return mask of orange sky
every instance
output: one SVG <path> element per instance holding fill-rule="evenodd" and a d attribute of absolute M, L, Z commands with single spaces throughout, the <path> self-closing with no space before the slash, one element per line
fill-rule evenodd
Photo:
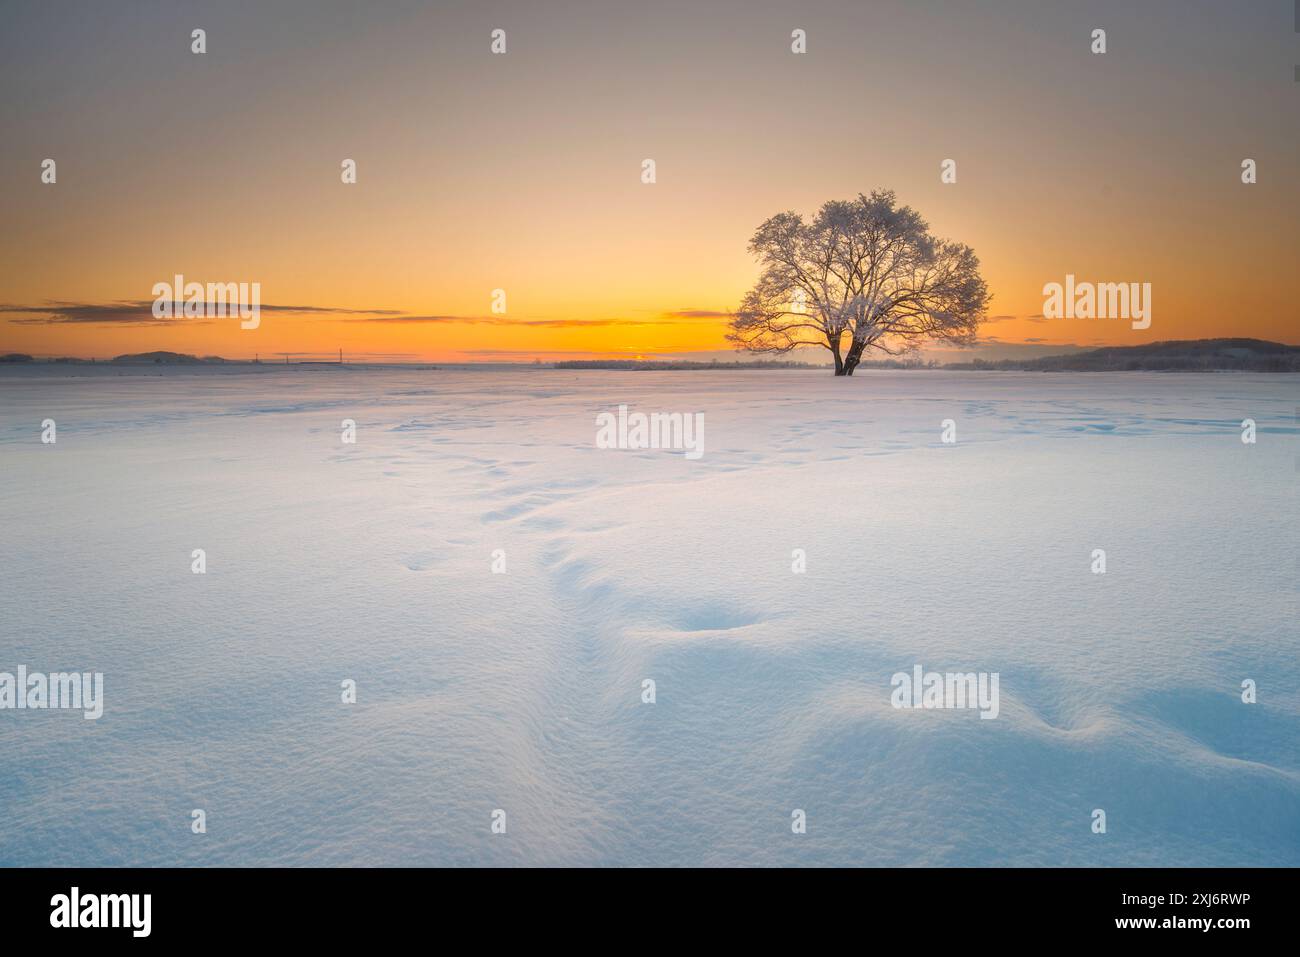
<path fill-rule="evenodd" d="M 440 361 L 724 353 L 725 314 L 758 275 L 745 244 L 760 221 L 787 208 L 811 215 L 822 202 L 883 186 L 926 216 L 936 233 L 974 247 L 994 297 L 981 355 L 1014 345 L 1041 348 L 1234 335 L 1300 342 L 1298 135 L 1291 4 L 1263 2 L 1246 14 L 1186 3 L 1104 4 L 1088 16 L 1015 3 L 994 6 L 812 3 L 794 14 L 783 4 L 655 5 L 574 3 L 530 5 L 371 8 L 326 4 L 231 10 L 207 6 L 138 12 L 88 4 L 74 24 L 36 5 L 21 11 L 2 39 L 4 85 L 18 94 L 3 107 L 0 199 L 6 222 L 0 246 L 0 351 L 101 357 L 158 349 L 240 358 L 289 352 Z M 258 330 L 241 330 L 237 321 L 143 323 L 61 307 L 152 299 L 151 286 L 178 273 L 198 282 L 260 282 L 262 303 L 339 312 L 264 312 Z M 1042 286 L 1069 273 L 1084 281 L 1152 283 L 1153 325 L 1143 332 L 1120 320 L 1042 320 Z M 1100 18 L 1108 30 L 1108 53 L 1091 55 L 1088 35 Z M 191 27 L 207 27 L 208 53 L 189 53 Z M 808 30 L 809 53 L 788 52 L 792 27 Z M 508 53 L 488 53 L 489 31 L 507 29 Z M 1259 183 L 1240 183 L 1242 158 L 1258 161 Z M 939 163 L 957 159 L 958 183 L 940 184 Z M 40 183 L 42 158 L 57 159 L 58 183 Z M 344 157 L 358 161 L 358 184 L 339 182 Z M 640 183 L 641 159 L 656 159 L 658 183 Z M 489 313 L 493 289 L 507 291 L 505 316 Z"/>

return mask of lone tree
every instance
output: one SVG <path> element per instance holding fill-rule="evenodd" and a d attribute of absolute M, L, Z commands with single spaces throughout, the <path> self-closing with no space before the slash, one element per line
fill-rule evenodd
<path fill-rule="evenodd" d="M 760 277 L 732 317 L 727 338 L 741 351 L 784 354 L 801 345 L 820 345 L 834 354 L 835 376 L 852 375 L 868 346 L 894 356 L 916 349 L 927 338 L 971 344 L 991 298 L 974 253 L 967 245 L 937 239 L 917 211 L 897 204 L 894 192 L 879 190 L 850 201 L 827 201 L 810 224 L 793 211 L 777 214 L 759 226 L 748 247 L 763 265 Z"/>

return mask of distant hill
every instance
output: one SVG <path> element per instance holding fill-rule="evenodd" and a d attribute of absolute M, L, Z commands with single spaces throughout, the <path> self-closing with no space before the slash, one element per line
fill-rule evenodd
<path fill-rule="evenodd" d="M 110 362 L 122 364 L 154 363 L 158 364 L 187 364 L 224 363 L 225 359 L 218 357 L 197 357 L 193 355 L 164 351 L 120 355 L 113 358 Z"/>
<path fill-rule="evenodd" d="M 1125 347 L 1108 347 L 1064 355 L 1027 359 L 1013 359 L 993 361 L 976 359 L 968 363 L 949 363 L 943 368 L 953 370 L 1074 372 L 1135 371 L 1203 372 L 1207 371 L 1300 372 L 1300 346 L 1253 339 L 1235 338 L 1159 342 Z"/>
<path fill-rule="evenodd" d="M 19 353 L 9 353 L 0 356 L 0 362 L 8 363 L 21 362 L 30 362 L 34 360 L 31 355 Z"/>

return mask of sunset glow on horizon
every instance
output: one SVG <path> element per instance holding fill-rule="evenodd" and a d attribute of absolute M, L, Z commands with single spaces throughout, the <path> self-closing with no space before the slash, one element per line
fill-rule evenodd
<path fill-rule="evenodd" d="M 617 356 L 735 358 L 724 338 L 727 318 L 760 272 L 745 247 L 758 224 L 784 209 L 812 217 L 823 202 L 885 187 L 927 219 L 937 235 L 973 246 L 994 299 L 974 350 L 930 350 L 941 359 L 1232 335 L 1297 343 L 1297 118 L 1290 2 L 1241 9 L 1205 3 L 1048 12 L 1026 2 L 1020 14 L 899 4 L 811 3 L 796 13 L 779 4 L 665 4 L 609 10 L 596 3 L 403 6 L 377 10 L 313 3 L 295 17 L 195 3 L 87 13 L 73 30 L 41 5 L 21 5 L 0 40 L 6 88 L 0 180 L 7 227 L 0 243 L 0 352 L 101 358 L 153 349 L 242 359 L 292 353 L 380 361 L 524 361 Z M 177 274 L 202 282 L 258 282 L 267 311 L 256 331 L 227 320 L 141 321 L 153 284 Z M 1154 322 L 1143 331 L 1116 320 L 1043 320 L 1043 285 L 1071 275 L 1098 282 L 1150 282 Z M 1089 53 L 1089 33 L 1099 23 L 1120 38 L 1103 57 Z M 489 52 L 489 33 L 500 26 L 510 37 L 506 56 Z M 807 29 L 808 54 L 790 55 L 791 27 Z M 191 55 L 190 29 L 206 29 L 208 52 Z M 41 161 L 57 160 L 57 184 L 41 183 Z M 1258 163 L 1258 183 L 1241 183 L 1243 159 Z M 957 182 L 940 183 L 940 163 L 956 160 Z M 339 181 L 344 159 L 357 161 L 357 183 Z M 640 181 L 643 159 L 655 159 L 657 182 Z M 495 289 L 508 297 L 505 313 L 490 311 Z M 794 357 L 825 362 L 824 349 Z"/>

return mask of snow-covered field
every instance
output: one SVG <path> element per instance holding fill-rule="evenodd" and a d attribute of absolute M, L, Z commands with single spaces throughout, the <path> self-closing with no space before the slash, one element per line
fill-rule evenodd
<path fill-rule="evenodd" d="M 346 368 L 227 370 L 16 369 L 0 372 L 0 671 L 103 671 L 104 714 L 0 709 L 0 865 L 407 864 L 1300 865 L 1300 663 L 1297 610 L 1300 381 L 1294 376 L 870 372 L 842 381 L 820 372 L 371 371 Z M 704 412 L 704 455 L 596 448 L 596 415 L 623 404 L 635 411 Z M 924 669 L 999 674 L 1000 714 L 891 707 L 892 674 Z M 191 572 L 193 549 L 206 550 L 206 575 Z M 341 420 L 356 420 L 356 444 L 341 441 Z M 41 444 L 44 419 L 57 422 L 57 443 Z M 207 833 L 191 833 L 194 808 L 206 811 Z M 1244 418 L 1257 421 L 1257 442 L 1242 443 Z M 356 680 L 357 703 L 342 703 L 343 680 Z M 493 810 L 506 811 L 506 834 L 492 834 Z M 792 833 L 793 810 L 806 811 L 807 833 Z M 1106 550 L 1106 574 L 1093 574 L 1094 549 Z M 1106 811 L 1106 834 L 1092 833 L 1095 808 Z M 956 443 L 941 442 L 942 420 L 953 419 Z M 1256 682 L 1258 703 L 1242 703 L 1245 680 Z M 655 704 L 642 703 L 644 679 L 655 681 Z"/>

